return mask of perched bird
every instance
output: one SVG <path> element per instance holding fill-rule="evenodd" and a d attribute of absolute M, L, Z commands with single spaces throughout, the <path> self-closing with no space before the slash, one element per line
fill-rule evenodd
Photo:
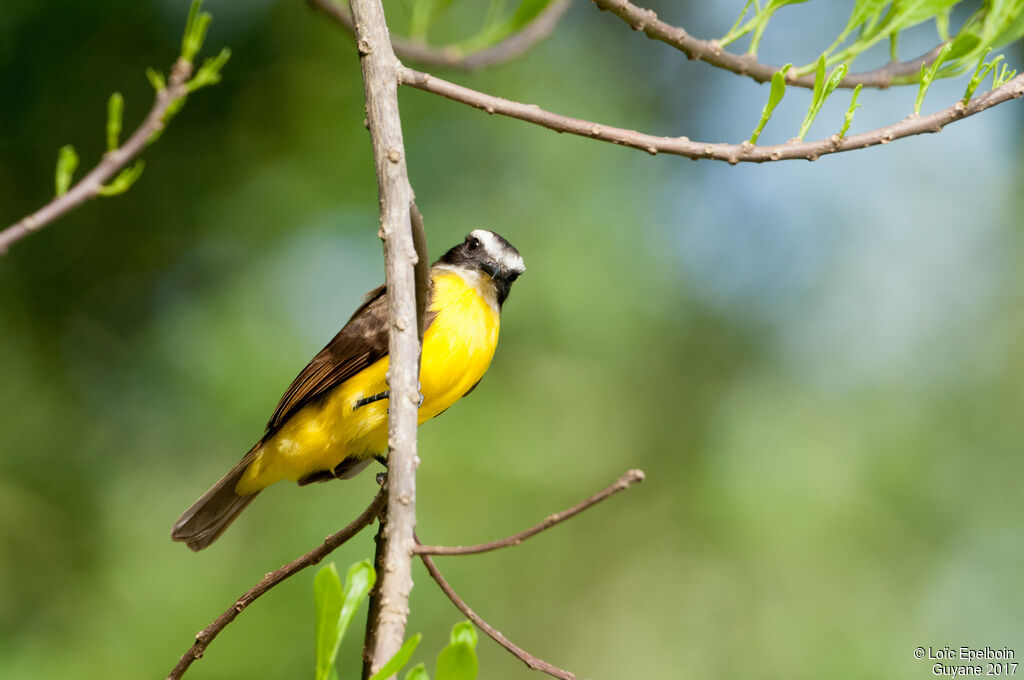
<path fill-rule="evenodd" d="M 192 550 L 199 551 L 213 542 L 265 487 L 285 479 L 304 484 L 354 476 L 375 459 L 383 463 L 388 450 L 387 437 L 388 304 L 384 285 L 370 292 L 343 328 L 305 367 L 288 388 L 267 425 L 265 433 L 239 463 L 181 515 L 172 528 L 172 540 L 185 542 Z M 492 231 L 475 230 L 432 265 L 421 358 L 419 424 L 441 413 L 476 387 L 490 364 L 498 341 L 500 312 L 513 282 L 526 270 L 521 255 L 508 241 Z"/>

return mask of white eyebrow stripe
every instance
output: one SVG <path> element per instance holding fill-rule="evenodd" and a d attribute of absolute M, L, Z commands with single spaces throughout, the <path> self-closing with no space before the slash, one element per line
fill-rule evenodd
<path fill-rule="evenodd" d="M 493 232 L 482 229 L 478 229 L 471 232 L 470 236 L 479 239 L 484 247 L 485 252 L 496 260 L 503 268 L 520 273 L 525 272 L 525 265 L 522 256 L 499 240 Z"/>

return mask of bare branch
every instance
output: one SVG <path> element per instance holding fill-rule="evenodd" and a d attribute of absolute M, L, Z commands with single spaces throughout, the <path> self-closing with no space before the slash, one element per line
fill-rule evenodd
<path fill-rule="evenodd" d="M 532 527 L 506 538 L 471 546 L 438 546 L 418 544 L 414 551 L 421 555 L 462 555 L 479 553 L 521 544 L 525 540 L 571 518 L 598 503 L 635 484 L 644 480 L 645 476 L 642 470 L 631 469 L 611 485 L 568 509 L 551 515 Z"/>
<path fill-rule="evenodd" d="M 727 51 L 715 40 L 704 40 L 692 37 L 683 28 L 670 25 L 660 20 L 653 10 L 642 8 L 626 0 L 591 0 L 601 11 L 608 11 L 621 19 L 637 31 L 643 31 L 648 38 L 662 42 L 676 48 L 690 58 L 750 78 L 760 83 L 768 82 L 780 67 L 759 62 L 754 54 L 740 55 Z M 861 85 L 865 87 L 883 89 L 890 87 L 896 78 L 916 75 L 920 71 L 922 64 L 930 63 L 938 54 L 944 43 L 917 58 L 902 62 L 893 62 L 874 70 L 849 74 L 840 82 L 839 87 L 852 88 Z M 814 73 L 797 76 L 791 69 L 786 79 L 788 84 L 806 88 L 814 88 Z"/>
<path fill-rule="evenodd" d="M 430 286 L 430 270 L 428 250 L 423 217 L 414 201 L 410 206 L 411 230 L 416 256 L 414 271 L 416 291 L 416 311 L 418 327 L 418 337 L 421 347 L 423 339 L 425 318 Z"/>
<path fill-rule="evenodd" d="M 421 553 L 420 557 L 431 576 L 438 584 L 441 589 L 463 614 L 473 622 L 476 626 L 508 651 L 521 660 L 531 669 L 541 671 L 561 680 L 575 680 L 576 676 L 571 672 L 557 667 L 532 655 L 510 641 L 499 631 L 489 624 L 474 611 L 461 598 L 444 578 L 429 555 Z"/>
<path fill-rule="evenodd" d="M 362 679 L 367 680 L 373 675 L 371 668 L 378 624 L 380 620 L 381 600 L 380 579 L 377 578 L 369 596 L 362 654 Z M 374 569 L 376 574 L 381 574 L 385 572 L 384 553 L 385 534 L 387 523 L 387 507 L 385 503 L 378 514 L 378 529 L 374 539 L 375 548 L 374 561 Z"/>
<path fill-rule="evenodd" d="M 369 505 L 354 521 L 338 532 L 326 538 L 322 544 L 289 563 L 263 577 L 259 582 L 240 597 L 214 621 L 196 635 L 194 644 L 183 655 L 168 676 L 166 680 L 179 680 L 194 661 L 202 657 L 206 649 L 216 636 L 244 610 L 257 599 L 271 589 L 300 571 L 321 561 L 330 553 L 349 540 L 374 521 L 386 501 L 386 495 L 382 489 L 375 497 Z"/>
<path fill-rule="evenodd" d="M 420 399 L 418 385 L 421 323 L 417 322 L 416 274 L 413 267 L 418 258 L 413 232 L 411 209 L 413 194 L 408 178 L 397 95 L 399 62 L 392 49 L 381 0 L 351 0 L 357 47 L 360 56 L 366 102 L 366 118 L 373 150 L 380 206 L 380 235 L 384 242 L 389 320 L 389 359 L 388 382 L 390 393 L 388 424 L 389 449 L 387 486 L 388 504 L 381 559 L 385 567 L 378 580 L 380 608 L 370 658 L 371 671 L 375 672 L 395 654 L 402 645 L 409 608 L 408 600 L 412 587 L 411 566 L 415 524 L 417 411 Z"/>
<path fill-rule="evenodd" d="M 666 137 L 652 135 L 552 113 L 538 107 L 482 93 L 403 66 L 400 70 L 401 83 L 481 109 L 491 114 L 496 113 L 532 123 L 554 130 L 642 150 L 652 154 L 665 153 L 696 159 L 707 159 L 725 161 L 731 164 L 750 162 L 758 163 L 794 159 L 815 160 L 824 155 L 885 144 L 904 137 L 941 131 L 946 125 L 981 112 L 991 107 L 1024 95 L 1024 74 L 1019 75 L 998 88 L 975 97 L 966 106 L 959 102 L 944 110 L 925 116 L 910 116 L 897 123 L 867 132 L 843 137 L 837 135 L 811 142 L 790 142 L 785 144 L 758 146 L 745 142 L 741 144 L 711 143 L 692 141 L 686 137 Z"/>
<path fill-rule="evenodd" d="M 119 148 L 104 154 L 101 162 L 65 193 L 41 208 L 0 232 L 0 255 L 6 254 L 11 245 L 59 218 L 80 205 L 96 197 L 103 185 L 145 149 L 153 135 L 165 127 L 165 116 L 174 103 L 187 95 L 187 83 L 193 71 L 193 64 L 180 58 L 172 68 L 167 87 L 157 91 L 153 106 L 141 124 Z"/>
<path fill-rule="evenodd" d="M 455 45 L 431 46 L 419 41 L 393 37 L 391 41 L 394 52 L 402 58 L 435 67 L 472 71 L 511 60 L 523 54 L 549 35 L 554 29 L 571 4 L 571 0 L 555 0 L 522 29 L 494 45 L 475 51 L 467 52 Z M 352 18 L 348 11 L 331 0 L 306 0 L 311 8 L 321 12 L 348 31 L 353 31 Z"/>

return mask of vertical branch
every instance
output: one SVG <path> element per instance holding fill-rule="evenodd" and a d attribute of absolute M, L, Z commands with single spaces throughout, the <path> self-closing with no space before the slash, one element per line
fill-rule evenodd
<path fill-rule="evenodd" d="M 374 674 L 371 670 L 377 633 L 377 628 L 381 607 L 381 577 L 375 581 L 369 597 L 362 655 L 362 680 L 368 680 Z M 378 517 L 378 530 L 374 538 L 375 550 L 374 567 L 376 574 L 383 574 L 385 570 L 383 558 L 384 554 L 384 536 L 387 524 L 387 509 L 386 504 L 381 510 Z"/>
<path fill-rule="evenodd" d="M 387 485 L 388 505 L 379 560 L 383 567 L 379 574 L 378 608 L 369 654 L 371 671 L 375 672 L 398 651 L 403 641 L 408 611 L 408 599 L 412 588 L 411 565 L 414 546 L 416 445 L 417 409 L 419 400 L 418 377 L 420 344 L 419 340 L 414 269 L 417 258 L 413 237 L 410 209 L 413 193 L 408 179 L 397 97 L 399 63 L 392 49 L 381 0 L 351 0 L 358 51 L 360 55 L 366 101 L 367 125 L 370 133 L 377 177 L 380 206 L 380 235 L 384 242 L 389 318 L 389 445 Z"/>

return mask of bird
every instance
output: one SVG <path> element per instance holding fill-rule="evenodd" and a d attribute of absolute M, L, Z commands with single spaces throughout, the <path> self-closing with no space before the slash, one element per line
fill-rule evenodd
<path fill-rule="evenodd" d="M 306 484 L 354 477 L 375 459 L 386 465 L 387 439 L 388 304 L 385 284 L 369 292 L 347 323 L 295 378 L 280 400 L 261 437 L 242 459 L 181 515 L 172 527 L 171 538 L 198 552 L 216 540 L 263 489 L 283 480 Z M 476 388 L 490 364 L 497 346 L 501 311 L 514 281 L 525 271 L 524 259 L 513 245 L 492 230 L 476 229 L 431 265 L 421 355 L 418 424 L 435 417 Z"/>

